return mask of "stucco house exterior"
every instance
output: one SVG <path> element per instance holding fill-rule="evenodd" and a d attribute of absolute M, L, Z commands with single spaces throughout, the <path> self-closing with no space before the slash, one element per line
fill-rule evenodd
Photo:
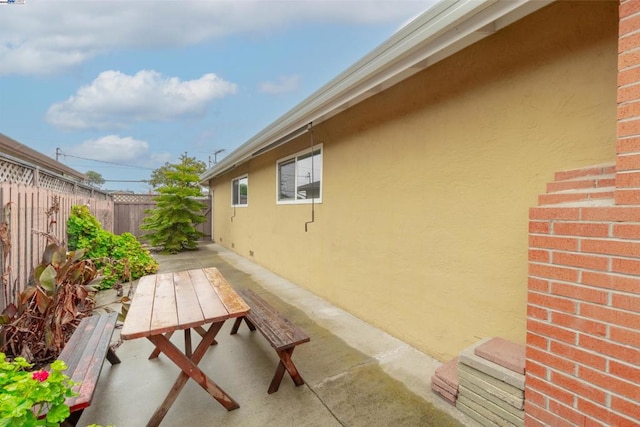
<path fill-rule="evenodd" d="M 200 176 L 213 193 L 213 239 L 444 362 L 483 337 L 499 336 L 527 346 L 526 425 L 640 425 L 640 188 L 639 99 L 640 1 L 460 1 L 452 0 L 437 4 Z"/>

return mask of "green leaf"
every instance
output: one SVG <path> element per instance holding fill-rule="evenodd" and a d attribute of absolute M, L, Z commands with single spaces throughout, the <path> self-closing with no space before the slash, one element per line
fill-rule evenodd
<path fill-rule="evenodd" d="M 42 287 L 50 293 L 53 294 L 55 289 L 57 276 L 57 272 L 53 266 L 49 265 L 44 270 L 41 274 L 39 278 L 39 282 Z"/>
<path fill-rule="evenodd" d="M 58 404 L 60 405 L 55 405 L 49 408 L 49 410 L 45 419 L 49 422 L 55 423 L 59 423 L 63 421 L 70 416 L 70 410 L 68 406 L 64 404 Z"/>
<path fill-rule="evenodd" d="M 54 266 L 59 266 L 63 264 L 67 261 L 66 251 L 64 247 L 59 246 L 55 252 L 54 251 L 52 255 L 51 264 Z"/>

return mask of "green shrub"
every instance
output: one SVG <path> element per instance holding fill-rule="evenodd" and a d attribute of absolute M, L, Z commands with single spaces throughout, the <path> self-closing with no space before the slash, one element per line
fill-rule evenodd
<path fill-rule="evenodd" d="M 28 363 L 24 358 L 18 357 L 12 361 L 6 359 L 5 354 L 0 353 L 0 426 L 4 427 L 19 426 L 59 426 L 70 414 L 70 409 L 65 403 L 66 398 L 78 394 L 71 390 L 76 384 L 61 372 L 67 368 L 63 361 L 57 360 L 52 363 L 49 370 L 30 371 L 33 365 Z M 45 418 L 39 420 L 45 409 L 47 409 L 47 414 Z"/>
<path fill-rule="evenodd" d="M 85 256 L 92 259 L 101 270 L 104 277 L 99 286 L 100 289 L 109 289 L 117 283 L 136 279 L 145 275 L 155 273 L 159 266 L 150 254 L 132 234 L 127 232 L 120 235 L 116 235 L 103 229 L 101 224 L 90 212 L 87 206 L 72 206 L 71 214 L 67 222 L 67 231 L 70 250 L 85 248 L 87 252 Z"/>

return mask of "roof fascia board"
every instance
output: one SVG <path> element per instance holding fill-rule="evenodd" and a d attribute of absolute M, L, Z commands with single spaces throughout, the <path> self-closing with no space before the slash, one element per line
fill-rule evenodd
<path fill-rule="evenodd" d="M 200 179 L 203 183 L 227 171 L 229 167 L 243 163 L 256 154 L 268 151 L 267 147 L 278 141 L 294 139 L 298 131 L 309 123 L 319 124 L 363 100 L 436 63 L 554 1 L 552 0 L 487 0 L 483 1 L 445 0 L 432 8 L 398 31 L 384 43 L 326 84 L 284 115 L 243 144 L 202 175 Z"/>
<path fill-rule="evenodd" d="M 86 180 L 86 175 L 59 162 L 48 156 L 20 143 L 4 134 L 0 133 L 0 150 L 16 158 L 20 158 L 24 161 L 31 163 L 44 169 L 46 169 L 60 175 L 64 175 L 72 177 L 79 180 Z"/>

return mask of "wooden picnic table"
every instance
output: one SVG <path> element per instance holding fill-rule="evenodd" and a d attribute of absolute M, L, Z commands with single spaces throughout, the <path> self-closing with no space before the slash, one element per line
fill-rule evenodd
<path fill-rule="evenodd" d="M 197 366 L 226 320 L 243 316 L 249 312 L 249 307 L 227 282 L 215 267 L 144 276 L 139 281 L 121 332 L 122 340 L 147 338 L 163 353 L 182 370 L 163 402 L 154 413 L 147 425 L 158 426 L 190 377 L 215 399 L 228 410 L 236 409 L 240 406 Z M 174 345 L 168 338 L 177 330 L 184 330 L 185 348 L 184 352 Z M 195 351 L 192 351 L 191 338 L 191 328 L 201 332 L 203 336 Z M 209 329 L 203 328 L 210 323 Z"/>

